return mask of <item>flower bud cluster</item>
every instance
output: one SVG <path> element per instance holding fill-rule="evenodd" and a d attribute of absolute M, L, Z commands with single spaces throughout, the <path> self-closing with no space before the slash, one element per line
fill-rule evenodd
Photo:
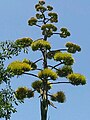
<path fill-rule="evenodd" d="M 37 69 L 37 65 L 31 61 L 25 58 L 25 60 L 24 58 L 22 62 L 25 63 L 29 64 L 31 66 L 31 70 L 33 70 Z"/>
<path fill-rule="evenodd" d="M 42 32 L 42 35 L 47 35 L 47 37 L 51 37 L 52 34 L 53 36 L 53 31 L 57 31 L 57 27 L 52 24 L 44 24 L 44 26 L 43 24 L 41 28 Z"/>
<path fill-rule="evenodd" d="M 19 38 L 21 39 L 17 39 L 15 42 L 15 44 L 22 48 L 29 47 L 33 41 L 31 38 Z"/>
<path fill-rule="evenodd" d="M 69 74 L 67 77 L 71 83 L 71 84 L 76 85 L 82 85 L 86 84 L 86 80 L 85 76 L 78 73 L 71 73 L 73 74 Z"/>
<path fill-rule="evenodd" d="M 47 7 L 46 9 L 43 5 L 39 4 L 36 4 L 35 7 L 36 11 L 43 13 L 48 10 L 47 9 Z"/>
<path fill-rule="evenodd" d="M 50 51 L 47 53 L 47 57 L 48 59 L 52 59 L 54 57 L 55 53 L 60 52 L 60 50 L 56 50 L 54 51 Z"/>
<path fill-rule="evenodd" d="M 66 99 L 65 95 L 63 91 L 60 91 L 56 93 L 51 96 L 51 100 L 54 101 L 56 101 L 60 103 L 64 103 Z"/>
<path fill-rule="evenodd" d="M 31 17 L 28 21 L 28 25 L 32 26 L 35 25 L 36 25 L 37 21 L 38 20 L 34 17 Z"/>
<path fill-rule="evenodd" d="M 49 5 L 47 7 L 48 11 L 52 11 L 53 9 L 53 7 Z"/>
<path fill-rule="evenodd" d="M 70 32 L 66 29 L 68 28 L 63 28 L 59 29 L 61 30 L 60 36 L 61 38 L 65 38 L 69 36 L 70 36 Z"/>
<path fill-rule="evenodd" d="M 47 57 L 48 59 L 52 59 L 55 54 L 56 53 L 51 51 L 47 53 Z"/>
<path fill-rule="evenodd" d="M 45 3 L 45 1 L 43 0 L 39 0 L 39 4 L 42 5 L 46 4 Z"/>
<path fill-rule="evenodd" d="M 53 7 L 49 5 L 46 7 L 42 6 L 46 3 L 43 1 L 39 1 L 39 3 L 35 5 L 35 6 L 36 11 L 38 11 L 42 13 L 44 13 L 46 11 L 52 11 L 53 9 Z"/>
<path fill-rule="evenodd" d="M 67 65 L 63 66 L 62 68 L 60 68 L 56 71 L 59 77 L 65 77 L 69 74 L 73 73 L 72 67 Z"/>
<path fill-rule="evenodd" d="M 10 63 L 7 68 L 7 70 L 13 74 L 14 75 L 20 75 L 27 71 L 30 71 L 31 70 L 31 66 L 29 64 L 19 61 L 15 61 L 11 63 Z"/>
<path fill-rule="evenodd" d="M 41 14 L 37 13 L 36 16 L 37 19 L 43 19 L 45 17 Z"/>
<path fill-rule="evenodd" d="M 40 79 L 44 79 L 49 77 L 50 79 L 55 80 L 58 78 L 57 73 L 48 68 L 43 69 L 45 70 L 41 70 L 38 74 L 38 76 Z"/>
<path fill-rule="evenodd" d="M 65 65 L 72 65 L 74 63 L 74 59 L 71 54 L 66 52 L 62 53 L 63 52 L 57 52 L 56 54 L 55 52 L 54 59 L 54 60 L 63 62 Z"/>
<path fill-rule="evenodd" d="M 50 12 L 49 14 L 48 12 L 48 16 L 50 16 L 50 21 L 51 23 L 56 22 L 58 22 L 58 17 L 57 13 Z"/>
<path fill-rule="evenodd" d="M 27 88 L 28 87 L 20 87 L 16 90 L 15 95 L 18 100 L 24 100 L 25 98 L 29 98 L 34 97 L 34 94 L 32 90 Z"/>
<path fill-rule="evenodd" d="M 76 44 L 69 42 L 67 42 L 65 46 L 69 49 L 67 51 L 70 53 L 75 53 L 76 51 L 80 52 L 81 50 L 80 46 Z"/>
<path fill-rule="evenodd" d="M 31 45 L 32 50 L 34 51 L 39 50 L 43 48 L 47 49 L 45 50 L 50 50 L 51 48 L 51 46 L 49 42 L 42 39 L 34 41 Z"/>
<path fill-rule="evenodd" d="M 38 91 L 40 94 L 40 89 L 44 88 L 43 87 L 43 81 L 41 80 L 36 80 L 36 81 L 32 83 L 32 87 L 33 89 Z M 52 86 L 48 80 L 47 85 L 47 90 L 49 90 L 53 87 Z"/>

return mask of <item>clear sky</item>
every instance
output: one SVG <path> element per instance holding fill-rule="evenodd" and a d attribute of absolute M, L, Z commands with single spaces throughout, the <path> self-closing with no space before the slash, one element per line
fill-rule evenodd
<path fill-rule="evenodd" d="M 90 6 L 90 0 L 46 0 L 46 4 L 52 5 L 54 7 L 54 11 L 58 13 L 59 17 L 59 23 L 57 24 L 58 28 L 62 27 L 66 27 L 70 30 L 71 34 L 70 38 L 64 39 L 60 39 L 59 37 L 55 36 L 50 39 L 50 41 L 52 44 L 53 48 L 56 48 L 63 47 L 66 42 L 70 41 L 80 45 L 82 49 L 83 50 L 79 53 L 74 54 L 75 62 L 75 63 L 73 67 L 74 71 L 85 75 L 87 79 L 87 84 L 84 86 L 80 86 L 76 87 L 71 85 L 63 84 L 65 85 L 52 86 L 55 88 L 51 91 L 53 92 L 58 90 L 62 90 L 65 92 L 67 100 L 64 104 L 59 104 L 55 103 L 55 104 L 57 106 L 57 110 L 51 107 L 49 108 L 49 112 L 50 120 L 90 120 L 90 83 L 89 79 L 90 71 L 90 63 L 89 65 L 90 57 Z M 39 1 L 37 0 L 0 0 L 0 41 L 11 40 L 15 40 L 22 37 L 30 37 L 33 39 L 37 39 L 41 37 L 41 34 L 37 27 L 29 27 L 27 23 L 28 19 L 33 16 L 35 15 L 35 11 L 34 6 Z M 17 108 L 18 112 L 12 115 L 11 120 L 40 120 L 40 111 L 39 107 L 40 103 L 39 102 L 38 96 L 36 93 L 35 99 L 25 100 L 25 104 L 20 104 Z M 12 81 L 12 85 L 15 90 L 18 86 L 25 86 L 30 87 L 31 82 L 35 79 L 32 77 L 23 76 L 19 78 L 13 78 Z M 11 60 L 6 62 L 8 63 L 14 60 L 18 59 L 22 60 L 23 58 L 29 56 L 27 55 L 24 56 L 23 54 L 16 58 L 15 57 Z M 30 53 L 29 58 L 33 59 L 34 61 L 36 57 L 40 57 L 41 56 L 36 54 L 38 53 Z"/>

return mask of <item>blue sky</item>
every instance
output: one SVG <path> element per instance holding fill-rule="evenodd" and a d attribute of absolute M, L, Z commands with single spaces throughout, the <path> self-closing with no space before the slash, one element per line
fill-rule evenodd
<path fill-rule="evenodd" d="M 51 44 L 54 49 L 56 48 L 63 47 L 66 42 L 70 41 L 80 45 L 82 49 L 81 53 L 76 53 L 74 56 L 75 60 L 75 64 L 73 67 L 74 71 L 85 75 L 87 79 L 87 84 L 84 86 L 80 86 L 76 87 L 71 85 L 62 85 L 52 86 L 54 87 L 52 91 L 53 92 L 58 90 L 62 90 L 65 92 L 67 100 L 64 104 L 60 104 L 54 103 L 57 107 L 57 109 L 51 108 L 50 106 L 49 111 L 50 120 L 59 120 L 57 119 L 64 120 L 89 120 L 90 118 L 90 92 L 89 94 L 90 88 L 89 74 L 90 68 L 89 69 L 90 63 L 89 65 L 90 57 L 89 53 L 90 49 L 90 40 L 89 42 L 90 36 L 90 0 L 46 0 L 46 4 L 52 5 L 54 7 L 54 11 L 58 13 L 59 17 L 59 22 L 57 25 L 59 29 L 62 27 L 66 27 L 70 30 L 71 34 L 70 38 L 64 39 L 60 39 L 60 37 L 56 36 L 52 37 L 50 40 Z M 11 40 L 15 40 L 22 37 L 30 37 L 33 39 L 37 39 L 41 37 L 41 33 L 39 29 L 36 27 L 29 27 L 27 23 L 28 19 L 33 16 L 35 15 L 35 11 L 34 6 L 39 1 L 37 0 L 31 0 L 33 1 L 27 0 L 1 0 L 0 3 L 0 41 Z M 28 100 L 25 100 L 25 104 L 20 104 L 17 108 L 18 112 L 17 113 L 12 115 L 11 120 L 31 120 L 29 119 L 36 120 L 40 120 L 40 111 L 39 107 L 40 103 L 39 102 L 38 96 L 36 93 L 36 98 Z M 31 82 L 35 79 L 33 77 L 23 76 L 19 77 L 21 78 L 13 78 L 12 81 L 12 85 L 15 90 L 18 86 L 25 86 L 30 87 Z M 14 60 L 18 59 L 22 59 L 26 57 L 30 58 L 34 61 L 36 57 L 40 57 L 39 53 L 30 53 L 30 56 L 21 54 L 20 56 L 15 58 L 15 57 L 11 60 L 6 62 L 9 63 Z"/>

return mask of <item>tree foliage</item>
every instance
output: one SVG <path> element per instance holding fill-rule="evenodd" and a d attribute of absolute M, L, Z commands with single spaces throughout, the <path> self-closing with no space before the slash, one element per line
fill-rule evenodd
<path fill-rule="evenodd" d="M 0 90 L 0 118 L 5 118 L 5 120 L 10 120 L 11 114 L 16 112 L 16 109 L 14 105 L 16 104 L 17 105 L 16 99 L 14 93 L 15 92 L 11 87 L 10 81 L 11 77 L 13 77 L 12 73 L 8 72 L 7 68 L 5 68 L 5 61 L 11 58 L 12 58 L 13 55 L 15 55 L 19 54 L 20 50 L 20 49 L 13 45 L 15 44 L 12 42 L 7 41 L 5 42 L 1 42 L 0 45 L 0 87 L 1 85 Z"/>

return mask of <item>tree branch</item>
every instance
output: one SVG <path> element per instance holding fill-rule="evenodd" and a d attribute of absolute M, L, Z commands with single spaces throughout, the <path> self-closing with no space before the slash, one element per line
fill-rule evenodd
<path fill-rule="evenodd" d="M 59 34 L 60 36 L 60 33 L 51 33 L 54 34 Z"/>
<path fill-rule="evenodd" d="M 46 18 L 43 12 L 42 11 L 43 18 L 44 16 L 43 23 L 46 24 L 45 19 L 46 21 Z"/>
<path fill-rule="evenodd" d="M 36 24 L 35 23 L 36 26 L 41 27 L 40 25 Z"/>
<path fill-rule="evenodd" d="M 52 83 L 48 83 L 51 84 L 57 84 L 66 83 L 64 84 L 69 83 L 73 83 L 71 82 L 54 82 Z"/>
<path fill-rule="evenodd" d="M 62 51 L 67 51 L 69 49 L 65 48 L 63 48 L 58 50 Z"/>
<path fill-rule="evenodd" d="M 36 63 L 44 59 L 42 58 L 41 58 L 37 60 L 33 63 Z"/>
<path fill-rule="evenodd" d="M 41 71 L 43 69 L 36 68 L 38 69 L 34 69 L 37 70 Z"/>
<path fill-rule="evenodd" d="M 65 48 L 60 48 L 62 49 L 53 50 L 48 52 L 53 52 L 51 53 L 56 52 L 63 51 L 67 51 L 69 49 Z"/>
<path fill-rule="evenodd" d="M 51 18 L 49 20 L 48 17 L 46 23 L 48 23 L 49 22 Z"/>
<path fill-rule="evenodd" d="M 58 70 L 56 67 L 62 64 L 64 64 L 64 62 L 60 62 L 62 63 L 59 63 L 54 66 L 48 65 L 48 67 L 53 67 L 50 69 L 54 69 L 53 68 L 57 70 Z"/>
<path fill-rule="evenodd" d="M 59 70 L 53 66 L 49 65 L 47 66 L 50 67 L 53 69 L 53 68 L 57 70 Z"/>
<path fill-rule="evenodd" d="M 43 22 L 43 20 L 39 20 L 38 22 Z"/>
<path fill-rule="evenodd" d="M 31 73 L 22 73 L 25 74 L 29 75 L 39 78 L 37 75 Z"/>
<path fill-rule="evenodd" d="M 56 64 L 56 65 L 52 67 L 52 69 L 62 64 L 64 64 L 64 62 L 60 62 L 62 63 Z"/>

